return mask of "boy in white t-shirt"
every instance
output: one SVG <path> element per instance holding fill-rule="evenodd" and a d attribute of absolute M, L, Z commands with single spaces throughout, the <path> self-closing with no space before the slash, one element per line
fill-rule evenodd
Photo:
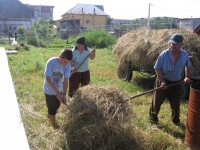
<path fill-rule="evenodd" d="M 68 79 L 70 76 L 70 69 L 71 71 L 70 62 L 73 57 L 72 51 L 69 49 L 63 49 L 58 57 L 53 57 L 48 60 L 46 64 L 46 67 L 44 73 L 45 77 L 44 81 L 44 85 L 43 90 L 45 94 L 47 109 L 48 107 L 48 116 L 49 116 L 52 127 L 55 128 L 56 123 L 55 122 L 55 116 L 60 106 L 60 103 L 66 103 L 66 93 L 68 85 Z"/>

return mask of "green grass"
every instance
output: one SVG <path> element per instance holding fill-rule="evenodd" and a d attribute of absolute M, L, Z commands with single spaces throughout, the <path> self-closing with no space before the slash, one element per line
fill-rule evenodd
<path fill-rule="evenodd" d="M 18 103 L 19 101 L 20 110 L 31 150 L 46 149 L 66 149 L 65 126 L 67 122 L 66 117 L 68 110 L 66 106 L 62 105 L 57 116 L 57 121 L 61 126 L 60 130 L 53 131 L 47 118 L 46 119 L 47 110 L 44 95 L 42 91 L 43 83 L 43 74 L 46 62 L 51 57 L 58 56 L 61 50 L 60 48 L 36 48 L 32 47 L 29 51 L 23 50 L 19 50 L 17 55 L 8 55 L 9 65 L 15 87 Z M 165 101 L 159 114 L 160 124 L 163 127 L 158 131 L 151 131 L 148 114 L 151 102 L 152 93 L 133 99 L 129 102 L 136 115 L 136 119 L 133 118 L 132 125 L 144 138 L 144 144 L 148 145 L 147 149 L 152 150 L 175 150 L 173 149 L 182 150 L 188 149 L 183 144 L 185 133 L 185 129 L 187 113 L 187 103 L 181 102 L 181 123 L 185 126 L 182 128 L 177 128 L 172 124 L 170 119 L 171 113 L 169 103 Z M 117 64 L 118 58 L 112 55 L 111 49 L 97 49 L 96 54 L 96 59 L 89 61 L 91 76 L 91 84 L 112 85 L 118 87 L 130 96 L 138 94 L 144 91 L 149 90 L 153 87 L 154 78 L 147 77 L 143 76 L 137 72 L 133 72 L 133 78 L 131 82 L 124 82 L 118 79 L 117 74 Z"/>

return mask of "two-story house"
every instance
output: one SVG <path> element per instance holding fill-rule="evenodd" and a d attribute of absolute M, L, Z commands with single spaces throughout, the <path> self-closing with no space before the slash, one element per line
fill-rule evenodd
<path fill-rule="evenodd" d="M 62 19 L 56 21 L 56 25 L 61 27 L 61 29 L 75 29 L 88 28 L 101 29 L 105 29 L 107 24 L 107 17 L 108 15 L 102 10 L 104 10 L 102 5 L 84 4 L 78 4 L 72 8 L 68 11 L 62 15 Z"/>

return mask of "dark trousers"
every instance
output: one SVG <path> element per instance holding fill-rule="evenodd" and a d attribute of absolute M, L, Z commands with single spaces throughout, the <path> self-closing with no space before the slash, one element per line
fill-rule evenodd
<path fill-rule="evenodd" d="M 150 120 L 155 123 L 159 122 L 158 121 L 158 116 L 160 109 L 160 108 L 163 103 L 166 97 L 169 101 L 171 110 L 172 110 L 171 119 L 173 123 L 179 123 L 180 121 L 179 116 L 180 118 L 180 104 L 181 90 L 181 86 L 182 85 L 178 84 L 173 86 L 166 88 L 168 89 L 163 90 L 159 90 L 155 91 L 153 95 L 152 102 L 149 113 L 150 117 Z M 161 83 L 159 79 L 156 79 L 155 83 L 154 88 L 156 88 L 160 87 Z M 167 85 L 172 84 L 177 82 L 174 82 L 173 82 L 165 80 Z M 180 81 L 176 81 L 178 82 Z"/>
<path fill-rule="evenodd" d="M 45 94 L 47 109 L 48 107 L 48 114 L 51 115 L 55 115 L 56 114 L 58 109 L 59 109 L 60 105 L 60 102 L 55 95 L 51 95 Z"/>
<path fill-rule="evenodd" d="M 79 72 L 73 73 L 69 79 L 69 97 L 72 97 L 75 91 L 78 89 L 79 85 L 81 85 L 81 87 L 89 84 L 90 82 L 90 74 L 89 70 L 84 72 Z"/>

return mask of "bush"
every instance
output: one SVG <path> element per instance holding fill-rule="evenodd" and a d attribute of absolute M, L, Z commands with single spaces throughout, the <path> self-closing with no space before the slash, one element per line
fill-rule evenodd
<path fill-rule="evenodd" d="M 27 44 L 32 45 L 38 47 L 45 47 L 44 41 L 43 43 L 39 38 L 35 37 L 28 37 L 27 40 Z"/>
<path fill-rule="evenodd" d="M 18 33 L 20 37 L 24 37 L 26 35 L 27 31 L 26 27 L 22 26 L 19 26 L 17 30 L 17 34 Z"/>
<path fill-rule="evenodd" d="M 24 49 L 28 51 L 29 50 L 30 50 L 29 46 L 26 46 L 25 44 Z"/>
<path fill-rule="evenodd" d="M 24 46 L 25 44 L 24 43 L 20 43 L 20 46 Z"/>
<path fill-rule="evenodd" d="M 116 40 L 116 37 L 113 35 L 108 34 L 108 33 L 103 30 L 91 30 L 91 31 L 79 34 L 79 37 L 83 37 L 82 36 L 86 38 L 86 43 L 88 47 L 93 47 L 95 46 L 99 48 L 105 48 L 109 46 L 110 45 L 114 44 Z"/>

